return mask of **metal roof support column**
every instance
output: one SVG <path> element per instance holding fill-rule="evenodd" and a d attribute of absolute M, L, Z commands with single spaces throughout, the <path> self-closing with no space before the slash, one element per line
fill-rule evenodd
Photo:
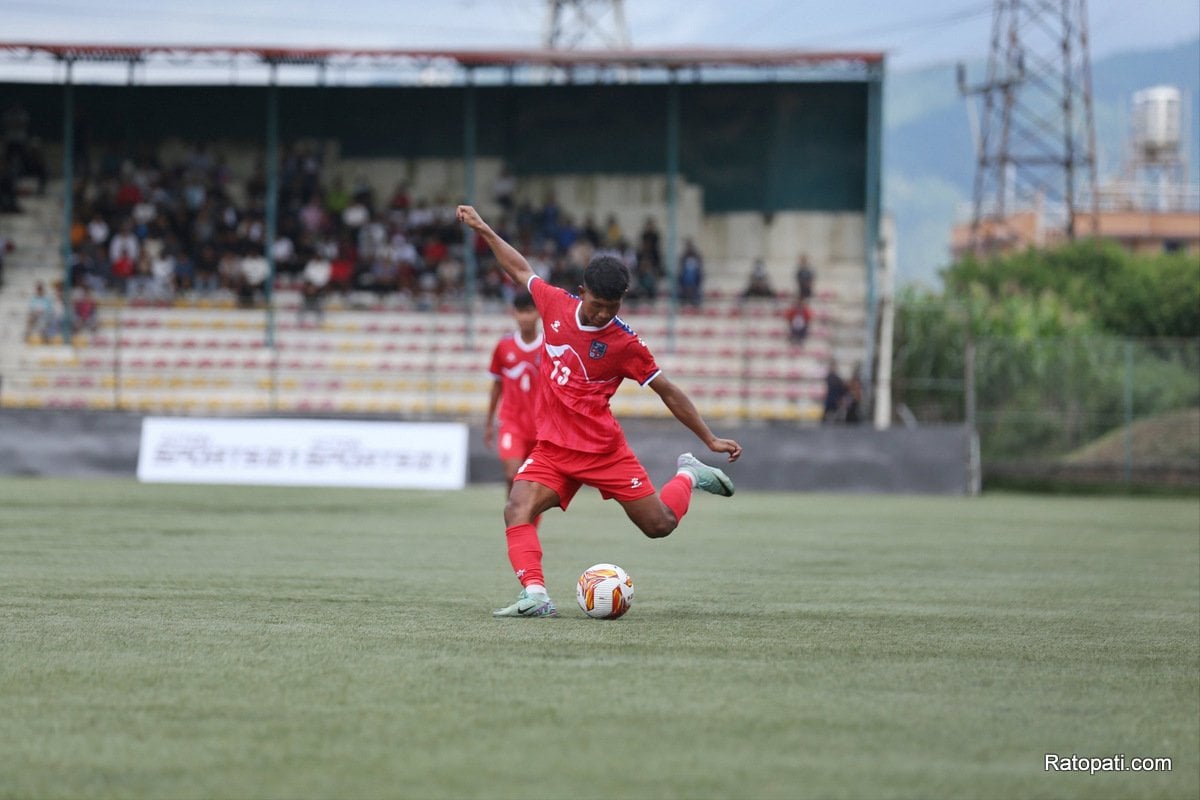
<path fill-rule="evenodd" d="M 464 96 L 464 186 L 466 204 L 474 206 L 476 191 L 477 103 L 477 93 L 472 68 L 466 71 L 466 82 Z M 466 347 L 474 348 L 474 309 L 477 287 L 477 262 L 475 252 L 475 235 L 473 229 L 467 228 L 464 240 L 464 259 L 465 273 L 464 306 L 466 338 Z"/>
<path fill-rule="evenodd" d="M 264 294 L 266 308 L 265 331 L 265 343 L 271 354 L 271 361 L 273 366 L 278 364 L 278 353 L 276 349 L 275 332 L 274 286 L 276 275 L 276 267 L 273 250 L 277 229 L 279 182 L 278 168 L 279 164 L 279 153 L 277 62 L 271 61 L 269 65 L 270 76 L 267 91 L 266 118 L 266 182 L 264 248 L 268 267 L 268 274 Z M 273 411 L 277 408 L 278 393 L 277 368 L 272 368 L 270 407 Z"/>
<path fill-rule="evenodd" d="M 876 348 L 878 308 L 877 283 L 880 252 L 882 144 L 883 107 L 882 100 L 884 73 L 882 62 L 872 69 L 867 84 L 867 133 L 865 211 L 865 262 L 867 295 L 866 300 L 865 355 L 859 376 L 862 383 L 864 411 L 873 408 L 874 368 Z"/>
<path fill-rule="evenodd" d="M 676 352 L 676 328 L 679 303 L 678 285 L 678 195 L 680 118 L 678 78 L 676 69 L 672 69 L 669 74 L 666 120 L 666 192 L 667 208 L 666 274 L 668 282 L 669 311 L 668 316 L 668 352 Z"/>
<path fill-rule="evenodd" d="M 65 69 L 63 103 L 63 216 L 61 249 L 63 264 L 62 296 L 64 308 L 62 335 L 65 343 L 70 344 L 69 338 L 73 332 L 71 308 L 72 254 L 71 232 L 73 220 L 74 148 L 73 60 L 68 57 L 65 61 Z"/>

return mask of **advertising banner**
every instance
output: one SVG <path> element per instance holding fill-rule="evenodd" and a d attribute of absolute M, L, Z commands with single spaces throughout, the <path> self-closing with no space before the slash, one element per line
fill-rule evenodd
<path fill-rule="evenodd" d="M 457 423 L 400 423 L 365 421 L 284 419 L 223 419 L 148 417 L 143 419 L 137 473 L 142 482 L 391 488 L 462 489 L 467 482 L 468 426 Z"/>

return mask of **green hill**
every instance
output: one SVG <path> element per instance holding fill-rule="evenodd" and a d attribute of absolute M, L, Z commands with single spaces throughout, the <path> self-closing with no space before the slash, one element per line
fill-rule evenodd
<path fill-rule="evenodd" d="M 1134 422 L 1130 428 L 1133 463 L 1141 465 L 1149 465 L 1197 470 L 1200 466 L 1200 408 L 1177 410 Z M 1123 427 L 1114 430 L 1097 440 L 1064 457 L 1063 462 L 1074 465 L 1095 464 L 1120 464 L 1126 460 L 1127 432 Z"/>

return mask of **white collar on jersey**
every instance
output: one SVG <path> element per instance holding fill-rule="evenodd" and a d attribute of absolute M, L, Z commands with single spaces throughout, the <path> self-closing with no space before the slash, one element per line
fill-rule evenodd
<path fill-rule="evenodd" d="M 601 331 L 613 324 L 617 317 L 614 317 L 607 323 L 603 326 L 597 327 L 584 325 L 581 321 L 579 315 L 581 310 L 582 300 L 576 307 L 575 319 L 578 329 L 584 331 Z"/>
<path fill-rule="evenodd" d="M 536 351 L 542 347 L 544 338 L 543 333 L 540 328 L 535 339 L 532 343 L 526 343 L 523 339 L 519 330 L 513 332 L 513 339 L 517 347 L 522 351 L 527 353 Z"/>

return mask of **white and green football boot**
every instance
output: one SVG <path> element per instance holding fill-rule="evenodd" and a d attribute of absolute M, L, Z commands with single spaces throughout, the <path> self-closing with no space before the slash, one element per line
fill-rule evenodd
<path fill-rule="evenodd" d="M 504 608 L 493 610 L 493 617 L 525 617 L 529 618 L 546 617 L 557 617 L 557 610 L 554 604 L 546 593 L 540 592 L 531 593 L 523 589 L 516 602 Z"/>
<path fill-rule="evenodd" d="M 690 453 L 684 453 L 677 458 L 677 466 L 678 470 L 687 472 L 693 476 L 695 487 L 707 492 L 722 496 L 732 496 L 735 490 L 733 482 L 722 470 L 705 464 L 697 459 Z"/>

